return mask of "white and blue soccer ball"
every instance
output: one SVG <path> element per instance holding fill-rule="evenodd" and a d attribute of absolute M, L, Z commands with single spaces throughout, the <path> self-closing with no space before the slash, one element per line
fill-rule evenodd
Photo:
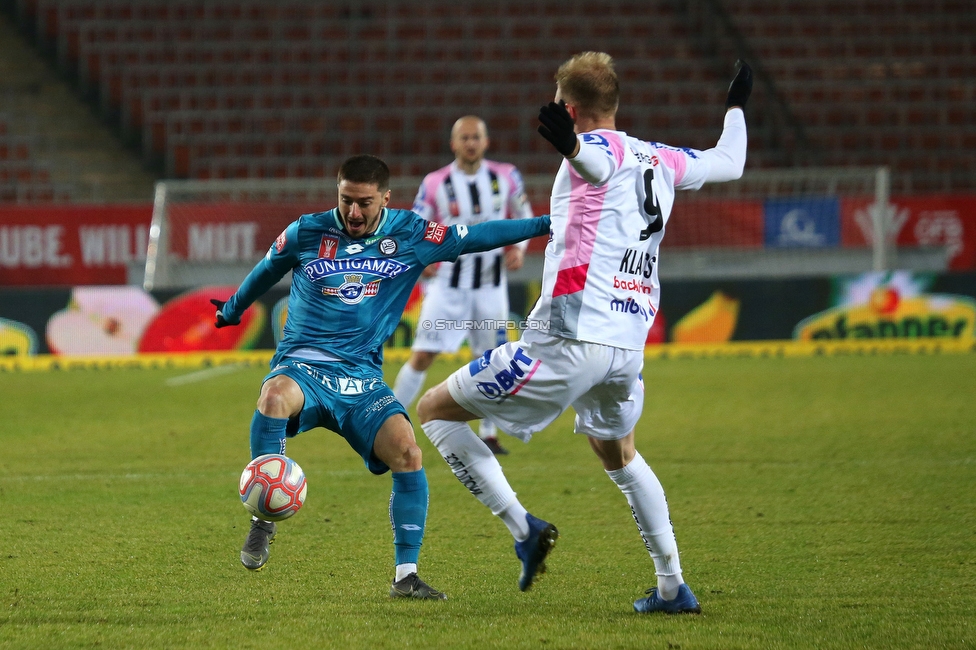
<path fill-rule="evenodd" d="M 281 454 L 267 454 L 255 458 L 245 467 L 240 479 L 239 492 L 243 505 L 253 516 L 266 521 L 281 521 L 294 515 L 302 506 L 305 500 L 307 489 L 307 482 L 302 468 L 293 460 Z"/>

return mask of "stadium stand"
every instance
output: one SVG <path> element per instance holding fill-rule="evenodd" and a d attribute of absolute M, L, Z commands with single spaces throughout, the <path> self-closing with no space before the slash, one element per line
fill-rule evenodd
<path fill-rule="evenodd" d="M 398 175 L 420 175 L 442 164 L 448 154 L 445 136 L 456 116 L 476 112 L 489 122 L 495 155 L 515 163 L 527 174 L 552 172 L 556 163 L 535 129 L 536 107 L 551 98 L 555 67 L 574 51 L 606 49 L 617 59 L 624 92 L 618 126 L 645 138 L 694 147 L 710 146 L 717 134 L 726 84 L 737 56 L 751 60 L 759 80 L 750 109 L 750 167 L 890 165 L 893 191 L 951 191 L 976 187 L 975 16 L 971 0 L 683 0 L 592 2 L 356 1 L 322 3 L 297 0 L 17 0 L 16 17 L 106 118 L 117 123 L 124 140 L 140 148 L 143 160 L 167 178 L 316 176 L 332 170 L 348 155 L 366 150 L 385 157 Z"/>
<path fill-rule="evenodd" d="M 52 182 L 49 166 L 38 159 L 35 153 L 38 149 L 36 136 L 14 134 L 15 129 L 9 128 L 14 119 L 9 113 L 0 113 L 0 202 L 15 202 L 19 203 L 36 202 L 66 201 L 71 199 L 71 192 L 69 188 L 56 185 Z"/>
<path fill-rule="evenodd" d="M 0 16 L 0 203 L 43 203 L 143 201 L 151 199 L 154 177 L 139 165 L 137 157 L 123 148 L 114 132 L 95 117 L 92 111 L 17 31 L 4 14 Z"/>
<path fill-rule="evenodd" d="M 740 0 L 723 4 L 740 38 L 791 109 L 816 153 L 815 163 L 829 165 L 888 165 L 893 171 L 896 189 L 903 192 L 972 189 L 976 183 L 976 6 L 970 0 Z M 709 3 L 720 15 L 725 12 L 714 1 Z"/>

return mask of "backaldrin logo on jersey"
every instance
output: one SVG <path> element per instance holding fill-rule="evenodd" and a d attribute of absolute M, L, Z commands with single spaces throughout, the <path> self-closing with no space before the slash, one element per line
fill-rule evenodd
<path fill-rule="evenodd" d="M 927 294 L 901 298 L 895 290 L 889 287 L 881 287 L 872 292 L 869 303 L 836 307 L 806 318 L 797 325 L 794 331 L 794 338 L 801 340 L 833 340 L 878 338 L 887 339 L 933 337 L 956 338 L 971 338 L 976 336 L 976 301 L 964 296 L 941 294 Z"/>

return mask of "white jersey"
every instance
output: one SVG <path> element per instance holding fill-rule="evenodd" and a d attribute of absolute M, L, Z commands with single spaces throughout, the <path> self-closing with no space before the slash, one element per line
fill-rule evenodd
<path fill-rule="evenodd" d="M 677 189 L 698 189 L 705 181 L 737 179 L 745 159 L 745 125 L 741 110 L 733 109 L 726 114 L 726 129 L 717 147 L 704 152 L 642 141 L 619 131 L 597 130 L 579 135 L 580 153 L 573 159 L 564 161 L 555 178 L 550 202 L 552 229 L 546 252 L 541 297 L 529 317 L 534 328 L 560 337 L 636 350 L 642 349 L 659 306 L 660 288 L 658 277 L 659 248 L 667 227 Z"/>
<path fill-rule="evenodd" d="M 521 176 L 514 165 L 484 159 L 475 175 L 469 175 L 459 168 L 456 161 L 427 175 L 424 179 L 414 201 L 413 210 L 425 219 L 447 225 L 472 225 L 487 221 L 510 218 L 530 218 L 534 216 L 526 196 Z M 441 262 L 433 283 L 454 288 L 471 289 L 500 286 L 506 282 L 505 268 L 502 250 L 461 255 L 456 262 Z M 527 241 L 517 245 L 524 250 Z"/>

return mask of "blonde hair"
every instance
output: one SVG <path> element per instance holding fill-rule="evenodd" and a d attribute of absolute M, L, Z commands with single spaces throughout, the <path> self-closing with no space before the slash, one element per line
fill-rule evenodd
<path fill-rule="evenodd" d="M 619 102 L 619 81 L 613 66 L 613 60 L 610 55 L 602 52 L 583 52 L 575 55 L 560 66 L 555 75 L 556 82 L 564 100 L 576 106 L 578 111 L 589 117 L 599 118 L 615 115 Z"/>

